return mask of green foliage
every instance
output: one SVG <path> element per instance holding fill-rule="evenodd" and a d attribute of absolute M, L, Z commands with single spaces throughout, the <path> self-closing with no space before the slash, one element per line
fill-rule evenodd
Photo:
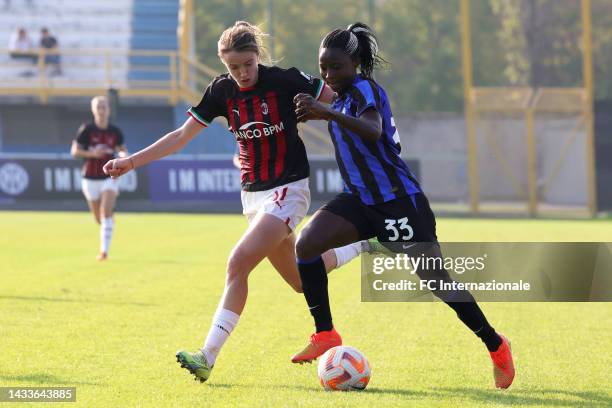
<path fill-rule="evenodd" d="M 239 19 L 261 24 L 263 29 L 274 34 L 274 56 L 280 66 L 295 66 L 314 75 L 318 72 L 317 54 L 320 41 L 327 32 L 359 20 L 373 25 L 379 37 L 382 53 L 390 63 L 387 70 L 378 71 L 377 78 L 390 94 L 395 114 L 404 114 L 417 111 L 461 111 L 463 103 L 459 1 L 437 0 L 316 0 L 305 2 L 286 0 L 236 0 L 227 2 L 220 0 L 202 0 L 196 2 L 197 50 L 200 59 L 219 69 L 223 68 L 216 56 L 216 42 L 224 28 Z M 569 87 L 582 85 L 582 57 L 580 0 L 471 0 L 473 60 L 475 84 L 479 86 L 505 86 L 520 85 Z M 612 98 L 612 2 L 605 0 L 592 0 L 596 96 L 600 98 Z M 269 4 L 273 9 L 273 27 L 266 27 Z"/>

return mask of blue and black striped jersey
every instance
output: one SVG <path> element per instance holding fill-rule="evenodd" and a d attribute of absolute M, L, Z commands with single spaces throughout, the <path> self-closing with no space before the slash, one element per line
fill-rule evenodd
<path fill-rule="evenodd" d="M 345 190 L 357 196 L 367 205 L 379 204 L 398 198 L 405 197 L 422 191 L 415 177 L 400 156 L 400 140 L 394 121 L 388 98 L 383 88 L 374 81 L 358 75 L 356 80 L 348 90 L 337 98 L 331 105 L 334 110 L 357 118 L 368 109 L 375 109 L 380 115 L 382 119 L 382 136 L 375 142 L 367 142 L 350 130 L 343 128 L 336 122 L 330 120 L 328 128 L 335 147 L 336 158 L 345 186 Z"/>

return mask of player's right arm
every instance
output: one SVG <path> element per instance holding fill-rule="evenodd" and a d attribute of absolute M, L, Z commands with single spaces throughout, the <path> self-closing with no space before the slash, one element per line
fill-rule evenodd
<path fill-rule="evenodd" d="M 139 167 L 174 153 L 180 150 L 200 132 L 205 126 L 199 123 L 190 116 L 181 127 L 165 135 L 154 143 L 130 156 L 125 158 L 120 158 L 108 161 L 103 168 L 105 173 L 114 178 L 118 177 L 137 167 Z"/>

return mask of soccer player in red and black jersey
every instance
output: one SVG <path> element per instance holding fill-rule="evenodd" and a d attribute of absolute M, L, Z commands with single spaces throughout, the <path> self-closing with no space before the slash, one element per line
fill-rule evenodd
<path fill-rule="evenodd" d="M 295 228 L 304 217 L 310 205 L 309 170 L 305 147 L 298 134 L 293 98 L 302 92 L 323 102 L 330 103 L 335 93 L 320 80 L 292 68 L 287 70 L 260 64 L 262 53 L 262 31 L 247 22 L 239 22 L 224 31 L 218 43 L 219 56 L 229 72 L 215 78 L 206 89 L 200 103 L 188 110 L 189 117 L 182 127 L 169 133 L 150 146 L 127 158 L 111 160 L 103 169 L 114 178 L 133 169 L 178 151 L 183 147 L 215 118 L 220 116 L 225 118 L 239 145 L 239 161 L 241 166 L 243 211 L 250 225 L 233 249 L 229 257 L 225 290 L 214 317 L 203 348 L 195 353 L 180 350 L 176 356 L 178 361 L 202 382 L 207 380 L 221 348 L 236 325 L 247 300 L 249 274 L 266 256 L 285 280 L 298 292 L 303 291 L 295 258 Z M 362 246 L 357 243 L 327 251 L 323 256 L 327 272 L 358 255 Z"/>
<path fill-rule="evenodd" d="M 82 173 L 82 190 L 91 211 L 96 221 L 100 226 L 100 251 L 97 257 L 98 260 L 106 260 L 108 255 L 114 227 L 113 212 L 119 191 L 117 181 L 109 177 L 103 170 L 104 163 L 116 156 L 125 158 L 127 154 L 123 135 L 119 128 L 109 123 L 110 109 L 108 99 L 103 96 L 95 96 L 90 103 L 94 119 L 93 123 L 84 124 L 79 128 L 77 136 L 71 147 L 71 153 L 74 158 L 83 158 Z"/>

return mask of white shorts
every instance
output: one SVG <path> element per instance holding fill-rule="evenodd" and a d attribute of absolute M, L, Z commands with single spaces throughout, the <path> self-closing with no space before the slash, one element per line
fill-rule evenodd
<path fill-rule="evenodd" d="M 278 218 L 287 224 L 293 232 L 306 215 L 311 201 L 308 178 L 300 180 L 283 185 L 269 190 L 252 192 L 246 191 L 241 191 L 241 198 L 243 209 L 243 213 L 246 217 L 249 223 L 260 213 L 270 214 Z"/>
<path fill-rule="evenodd" d="M 88 201 L 96 201 L 100 200 L 101 192 L 108 190 L 114 191 L 118 196 L 119 192 L 119 185 L 117 179 L 113 179 L 109 177 L 105 179 L 89 179 L 83 178 L 81 184 L 83 193 L 85 197 Z"/>

